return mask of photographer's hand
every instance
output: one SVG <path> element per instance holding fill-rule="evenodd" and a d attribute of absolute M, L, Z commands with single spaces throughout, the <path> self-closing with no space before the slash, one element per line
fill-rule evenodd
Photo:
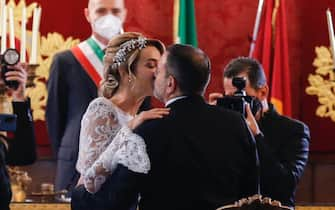
<path fill-rule="evenodd" d="M 19 84 L 17 89 L 16 90 L 10 89 L 10 93 L 11 92 L 13 97 L 13 101 L 25 101 L 25 90 L 27 79 L 27 73 L 26 68 L 27 70 L 27 64 L 21 63 L 19 63 L 14 66 L 8 66 L 9 69 L 13 69 L 13 71 L 9 71 L 5 74 L 6 78 L 6 80 L 11 81 L 17 81 Z"/>
<path fill-rule="evenodd" d="M 260 129 L 259 128 L 256 120 L 255 117 L 254 117 L 249 104 L 247 102 L 246 105 L 246 114 L 247 112 L 246 122 L 250 129 L 253 135 L 255 136 L 261 133 Z"/>
<path fill-rule="evenodd" d="M 211 105 L 216 105 L 217 103 L 217 99 L 222 98 L 223 98 L 223 94 L 221 93 L 211 93 L 210 92 L 209 97 L 208 103 Z"/>

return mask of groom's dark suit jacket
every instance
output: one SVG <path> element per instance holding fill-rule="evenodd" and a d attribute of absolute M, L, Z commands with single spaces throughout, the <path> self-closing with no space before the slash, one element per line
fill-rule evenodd
<path fill-rule="evenodd" d="M 140 192 L 140 210 L 207 210 L 214 209 L 220 206 L 257 193 L 258 179 L 258 169 L 255 143 L 248 130 L 244 120 L 240 114 L 230 111 L 220 110 L 216 107 L 209 105 L 199 96 L 191 96 L 178 100 L 169 105 L 171 109 L 170 114 L 166 117 L 145 122 L 134 131 L 145 140 L 147 150 L 151 163 L 151 170 L 147 175 L 135 173 L 120 164 L 98 193 L 84 196 L 77 192 L 72 198 L 74 207 L 79 203 L 91 209 L 113 209 L 118 210 L 127 209 Z"/>

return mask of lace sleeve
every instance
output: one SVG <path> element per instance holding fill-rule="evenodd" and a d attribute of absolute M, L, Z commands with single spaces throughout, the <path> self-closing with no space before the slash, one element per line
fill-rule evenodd
<path fill-rule="evenodd" d="M 76 167 L 78 171 L 82 174 L 89 168 L 104 150 L 105 150 L 121 127 L 116 116 L 117 116 L 115 110 L 112 105 L 107 99 L 103 98 L 97 98 L 91 102 L 87 110 L 82 119 L 81 126 L 80 136 L 79 151 L 78 159 Z"/>
<path fill-rule="evenodd" d="M 110 144 L 104 152 L 100 155 L 98 159 L 87 171 L 84 176 L 84 184 L 87 191 L 93 193 L 97 192 L 105 181 L 107 176 L 112 173 L 118 164 L 121 164 L 127 167 L 128 169 L 138 173 L 147 173 L 150 169 L 150 161 L 148 156 L 146 152 L 146 146 L 144 140 L 139 136 L 133 133 L 127 126 L 123 126 Z"/>

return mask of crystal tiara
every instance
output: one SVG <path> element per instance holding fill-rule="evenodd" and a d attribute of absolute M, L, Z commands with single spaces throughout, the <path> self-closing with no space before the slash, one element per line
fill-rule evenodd
<path fill-rule="evenodd" d="M 140 50 L 146 47 L 146 45 L 147 39 L 143 37 L 139 37 L 136 39 L 132 39 L 128 41 L 127 41 L 121 45 L 119 50 L 116 53 L 113 59 L 113 63 L 112 67 L 116 67 L 117 68 L 123 63 L 126 61 L 126 57 L 128 53 L 136 49 L 138 49 Z"/>

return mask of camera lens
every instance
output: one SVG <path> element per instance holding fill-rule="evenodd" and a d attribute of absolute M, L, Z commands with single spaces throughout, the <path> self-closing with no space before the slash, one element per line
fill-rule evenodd
<path fill-rule="evenodd" d="M 234 77 L 232 81 L 232 84 L 239 90 L 241 90 L 245 88 L 246 86 L 246 79 L 242 77 Z"/>
<path fill-rule="evenodd" d="M 14 65 L 18 63 L 19 61 L 19 56 L 20 58 L 18 51 L 14 49 L 7 49 L 4 54 L 3 56 L 4 62 L 8 65 Z"/>

